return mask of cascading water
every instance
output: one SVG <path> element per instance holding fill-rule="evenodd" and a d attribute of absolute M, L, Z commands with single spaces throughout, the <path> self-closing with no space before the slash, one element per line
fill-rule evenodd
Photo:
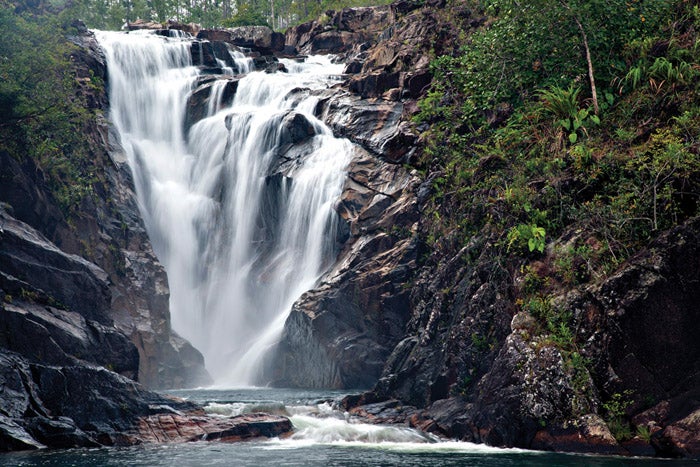
<path fill-rule="evenodd" d="M 228 80 L 220 80 L 212 84 L 204 118 L 187 128 L 185 114 L 189 97 L 199 81 L 199 70 L 191 64 L 190 40 L 145 34 L 96 33 L 105 52 L 109 73 L 111 116 L 132 169 L 144 220 L 157 254 L 167 270 L 171 291 L 170 304 L 173 328 L 203 352 L 207 366 L 219 384 L 234 385 L 261 384 L 264 356 L 277 340 L 293 302 L 316 282 L 335 257 L 337 215 L 332 207 L 340 195 L 351 150 L 349 141 L 338 139 L 311 113 L 317 102 L 300 90 L 327 86 L 343 68 L 319 57 L 302 64 L 286 62 L 289 73 L 250 72 L 239 80 L 232 104 L 221 103 Z M 235 57 L 241 70 L 248 65 L 243 57 Z"/>

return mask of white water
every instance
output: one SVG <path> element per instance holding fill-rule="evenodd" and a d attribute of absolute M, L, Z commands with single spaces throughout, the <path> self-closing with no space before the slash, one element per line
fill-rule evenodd
<path fill-rule="evenodd" d="M 263 382 L 263 361 L 269 349 L 277 342 L 292 304 L 305 291 L 312 287 L 334 258 L 336 215 L 332 207 L 340 195 L 350 152 L 349 141 L 334 138 L 328 129 L 310 113 L 317 102 L 292 89 L 326 87 L 343 67 L 318 57 L 305 64 L 286 62 L 290 74 L 250 72 L 240 80 L 233 104 L 227 107 L 220 102 L 224 84 L 214 84 L 205 117 L 185 133 L 184 126 L 187 97 L 197 82 L 198 70 L 191 63 L 188 39 L 149 35 L 97 32 L 97 37 L 105 51 L 109 73 L 111 116 L 132 168 L 142 213 L 157 255 L 167 270 L 171 293 L 170 306 L 173 328 L 196 346 L 205 356 L 207 367 L 220 385 L 247 385 Z M 292 111 L 303 115 L 312 123 L 316 135 L 298 151 L 303 155 L 281 175 L 269 176 L 280 159 L 281 120 Z M 238 67 L 249 72 L 247 58 L 235 57 Z"/>
<path fill-rule="evenodd" d="M 264 449 L 280 450 L 297 449 L 321 445 L 340 447 L 357 447 L 370 448 L 407 453 L 442 453 L 501 454 L 527 452 L 520 449 L 503 449 L 480 444 L 452 441 L 405 426 L 368 424 L 336 409 L 329 402 L 304 403 L 297 405 L 280 401 L 266 400 L 265 390 L 256 391 L 251 389 L 233 396 L 248 398 L 255 395 L 262 396 L 262 401 L 216 402 L 207 402 L 204 408 L 207 413 L 214 416 L 231 417 L 243 414 L 260 412 L 277 414 L 289 417 L 294 427 L 293 433 L 289 436 L 279 439 L 273 439 L 264 443 Z"/>

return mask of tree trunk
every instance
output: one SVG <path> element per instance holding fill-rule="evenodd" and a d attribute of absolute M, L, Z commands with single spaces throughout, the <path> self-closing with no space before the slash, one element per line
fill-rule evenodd
<path fill-rule="evenodd" d="M 591 56 L 586 33 L 578 17 L 574 16 L 574 19 L 581 33 L 585 50 L 587 64 L 588 68 L 588 72 L 595 116 L 599 114 L 599 107 L 598 103 L 594 72 Z"/>

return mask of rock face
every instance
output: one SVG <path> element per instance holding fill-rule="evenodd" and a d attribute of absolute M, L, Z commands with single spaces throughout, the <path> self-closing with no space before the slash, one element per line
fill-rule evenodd
<path fill-rule="evenodd" d="M 170 329 L 168 306 L 169 296 L 165 272 L 153 253 L 139 214 L 129 168 L 118 147 L 110 146 L 109 127 L 100 114 L 106 110 L 107 100 L 104 90 L 91 85 L 91 76 L 106 79 L 106 69 L 100 49 L 93 36 L 87 31 L 71 40 L 78 46 L 72 54 L 79 91 L 89 106 L 99 117 L 85 125 L 84 133 L 90 144 L 94 178 L 91 188 L 94 196 L 86 196 L 68 219 L 53 196 L 46 177 L 32 159 L 17 160 L 5 152 L 0 152 L 0 200 L 5 206 L 1 214 L 4 225 L 0 247 L 3 258 L 0 269 L 4 313 L 2 342 L 4 347 L 19 353 L 31 361 L 61 365 L 75 364 L 76 359 L 107 367 L 152 387 L 176 387 L 197 385 L 207 380 L 201 355 Z"/>
<path fill-rule="evenodd" d="M 281 33 L 275 32 L 270 28 L 265 26 L 244 26 L 233 28 L 207 29 L 199 31 L 196 38 L 212 41 L 224 42 L 239 47 L 249 49 L 264 55 L 270 55 L 274 52 L 282 52 L 285 44 L 284 37 Z"/>
<path fill-rule="evenodd" d="M 571 313 L 577 342 L 586 343 L 573 352 L 538 334 L 532 317 L 517 306 L 513 274 L 494 262 L 488 235 L 476 235 L 466 247 L 447 245 L 427 256 L 415 238 L 425 221 L 421 211 L 436 174 L 428 174 L 422 182 L 393 164 L 411 162 L 420 150 L 420 141 L 408 123 L 430 80 L 428 67 L 431 47 L 439 54 L 449 52 L 454 23 L 464 30 L 482 25 L 485 18 L 464 7 L 444 7 L 444 2 L 398 1 L 387 7 L 328 12 L 323 19 L 288 30 L 287 45 L 305 53 L 336 53 L 348 61 L 344 86 L 320 94 L 316 113 L 338 134 L 348 137 L 368 152 L 355 157 L 338 210 L 348 225 L 349 237 L 335 267 L 293 306 L 278 353 L 277 385 L 357 387 L 370 385 L 382 369 L 374 390 L 345 400 L 345 408 L 374 422 L 400 422 L 456 438 L 502 446 L 615 454 L 698 456 L 698 344 L 698 286 L 700 221 L 696 219 L 666 234 L 604 282 L 586 289 L 565 291 L 553 299 L 556 306 Z M 610 412 L 605 403 L 627 396 L 624 413 L 632 439 L 620 442 L 613 435 Z M 651 432 L 651 442 L 633 434 L 638 428 Z"/>
<path fill-rule="evenodd" d="M 292 28 L 287 33 L 287 45 L 305 53 L 336 53 L 349 60 L 358 76 L 377 75 L 380 82 L 388 84 L 380 91 L 359 92 L 352 77 L 341 86 L 321 92 L 315 114 L 332 128 L 335 134 L 346 137 L 358 145 L 348 171 L 348 177 L 337 210 L 347 226 L 348 236 L 335 266 L 322 278 L 319 286 L 305 294 L 294 306 L 286 324 L 272 378 L 274 384 L 286 386 L 345 387 L 368 387 L 377 380 L 391 351 L 405 335 L 405 327 L 411 318 L 410 283 L 415 277 L 422 250 L 416 235 L 420 209 L 418 197 L 420 182 L 415 173 L 410 173 L 399 164 L 410 161 L 415 154 L 417 137 L 408 122 L 416 107 L 410 95 L 405 92 L 409 69 L 414 69 L 417 62 L 423 62 L 427 71 L 429 44 L 433 35 L 419 36 L 434 24 L 427 22 L 416 25 L 416 19 L 430 12 L 430 7 L 418 12 L 419 4 L 397 4 L 391 6 L 371 8 L 350 8 L 328 13 L 320 20 Z M 367 61 L 371 54 L 381 49 L 390 55 L 401 55 L 404 68 L 389 66 L 395 59 Z"/>
<path fill-rule="evenodd" d="M 167 398 L 147 391 L 133 381 L 100 367 L 84 365 L 57 366 L 31 363 L 20 355 L 2 350 L 0 354 L 0 379 L 3 389 L 0 417 L 0 452 L 30 449 L 88 447 L 211 440 L 230 442 L 259 437 L 279 436 L 291 431 L 291 422 L 284 417 L 262 414 L 250 414 L 238 417 L 228 418 L 206 416 L 192 404 Z"/>
<path fill-rule="evenodd" d="M 472 271 L 453 268 L 464 261 L 443 262 L 430 272 L 431 282 L 419 277 L 412 297 L 413 315 L 407 327 L 407 336 L 396 346 L 374 391 L 346 402 L 348 408 L 364 404 L 397 398 L 424 411 L 406 410 L 397 419 L 419 427 L 466 440 L 504 446 L 597 453 L 698 457 L 698 365 L 696 337 L 698 288 L 690 285 L 699 280 L 700 219 L 694 219 L 662 236 L 648 249 L 630 260 L 617 274 L 584 293 L 571 293 L 556 300 L 573 314 L 579 342 L 587 343 L 578 351 L 592 363 L 586 367 L 575 367 L 556 344 L 532 336 L 532 318 L 522 312 L 516 313 L 507 299 L 507 281 L 489 274 L 486 263 Z M 637 437 L 621 444 L 613 437 L 605 421 L 599 417 L 604 401 L 625 394 L 629 399 L 626 411 L 634 428 L 641 427 L 651 433 L 651 446 Z M 661 401 L 649 410 L 640 412 L 653 401 Z M 644 322 L 653 315 L 656 323 Z"/>
<path fill-rule="evenodd" d="M 415 267 L 418 248 L 411 231 L 417 215 L 413 192 L 417 179 L 400 167 L 381 161 L 358 148 L 349 170 L 349 175 L 338 210 L 350 233 L 337 265 L 323 278 L 320 287 L 306 293 L 294 306 L 286 324 L 273 381 L 279 386 L 299 386 L 361 388 L 370 386 L 380 374 L 385 359 L 402 334 L 408 311 L 408 292 L 395 286 L 409 280 Z"/>
<path fill-rule="evenodd" d="M 329 11 L 319 20 L 303 24 L 289 29 L 286 34 L 286 44 L 295 48 L 302 54 L 316 54 L 321 53 L 344 54 L 349 52 L 357 47 L 366 48 L 377 40 L 378 36 L 391 24 L 393 18 L 389 7 L 376 7 L 346 8 L 339 12 Z"/>

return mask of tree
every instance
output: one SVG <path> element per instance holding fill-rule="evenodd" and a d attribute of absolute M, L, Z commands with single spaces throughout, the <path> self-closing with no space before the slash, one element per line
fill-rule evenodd
<path fill-rule="evenodd" d="M 457 59 L 463 64 L 463 92 L 470 96 L 470 104 L 476 112 L 484 111 L 503 101 L 513 102 L 525 99 L 530 89 L 552 86 L 567 87 L 571 82 L 587 80 L 594 109 L 598 109 L 596 81 L 610 82 L 615 72 L 623 70 L 624 65 L 612 59 L 632 37 L 643 38 L 647 30 L 655 31 L 658 24 L 666 15 L 672 2 L 668 0 L 535 0 L 524 2 L 513 0 L 492 0 L 486 2 L 487 11 L 495 18 L 490 27 L 473 35 L 472 42 L 464 51 L 464 56 Z"/>

